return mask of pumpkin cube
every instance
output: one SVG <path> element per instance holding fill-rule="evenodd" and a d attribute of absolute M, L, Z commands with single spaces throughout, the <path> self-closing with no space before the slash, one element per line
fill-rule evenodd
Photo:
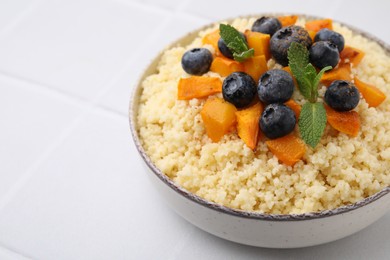
<path fill-rule="evenodd" d="M 322 19 L 320 20 L 315 20 L 307 22 L 306 21 L 305 27 L 308 31 L 312 31 L 316 32 L 316 33 L 322 29 L 326 28 L 330 30 L 333 30 L 333 26 L 332 19 Z"/>
<path fill-rule="evenodd" d="M 358 135 L 360 128 L 360 119 L 359 114 L 355 111 L 349 111 L 343 112 L 337 111 L 333 109 L 326 105 L 325 106 L 327 116 L 327 120 L 330 125 L 335 129 L 341 132 L 351 136 L 355 137 Z"/>
<path fill-rule="evenodd" d="M 249 48 L 253 48 L 255 53 L 254 56 L 258 56 L 265 55 L 265 56 L 267 60 L 271 58 L 270 45 L 270 35 L 268 34 L 264 34 L 257 32 L 253 32 L 249 30 L 246 30 L 244 34 L 245 34 Z"/>
<path fill-rule="evenodd" d="M 245 72 L 251 76 L 255 81 L 257 83 L 261 75 L 267 71 L 268 69 L 266 58 L 264 55 L 260 55 L 262 56 L 255 56 L 248 59 L 244 61 L 244 68 Z"/>
<path fill-rule="evenodd" d="M 340 56 L 340 62 L 341 64 L 350 63 L 353 65 L 351 66 L 356 66 L 361 62 L 365 55 L 365 53 L 364 52 L 360 50 L 349 46 L 345 46 L 343 50 L 341 51 Z"/>
<path fill-rule="evenodd" d="M 234 72 L 241 71 L 242 73 L 245 69 L 243 64 L 237 61 L 223 57 L 215 57 L 213 61 L 210 68 L 210 71 L 215 72 L 222 76 L 223 77 L 225 77 L 229 75 Z"/>
<path fill-rule="evenodd" d="M 364 82 L 355 77 L 354 80 L 355 85 L 358 89 L 359 91 L 370 107 L 376 107 L 380 105 L 386 98 L 386 95 L 380 90 L 376 87 L 367 83 Z"/>
<path fill-rule="evenodd" d="M 271 152 L 283 163 L 289 166 L 292 166 L 300 160 L 304 155 L 306 151 L 306 146 L 304 142 L 299 138 L 293 135 L 294 134 L 290 134 L 283 137 L 271 140 L 266 141 L 266 144 Z"/>
<path fill-rule="evenodd" d="M 262 103 L 258 102 L 252 106 L 242 110 L 236 112 L 237 122 L 237 129 L 238 135 L 245 143 L 249 148 L 253 150 L 257 147 L 257 142 L 258 144 L 260 130 L 259 125 L 259 119 L 264 109 Z"/>
<path fill-rule="evenodd" d="M 203 98 L 208 96 L 214 94 L 222 92 L 222 82 L 219 78 L 213 77 L 196 76 L 192 76 L 188 78 L 180 78 L 178 85 L 178 100 L 189 100 L 195 98 Z"/>
<path fill-rule="evenodd" d="M 217 142 L 236 125 L 236 112 L 237 110 L 235 106 L 219 98 L 213 98 L 207 100 L 202 109 L 200 113 L 208 136 L 213 142 Z"/>

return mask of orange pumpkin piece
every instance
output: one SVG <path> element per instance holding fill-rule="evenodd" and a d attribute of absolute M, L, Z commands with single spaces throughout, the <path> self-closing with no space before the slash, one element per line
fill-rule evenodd
<path fill-rule="evenodd" d="M 324 73 L 320 81 L 326 85 L 330 85 L 334 80 L 344 80 L 351 81 L 352 79 L 352 75 L 351 68 L 349 64 L 339 64 L 339 67 L 331 70 L 328 72 Z"/>
<path fill-rule="evenodd" d="M 301 111 L 301 109 L 302 109 L 300 105 L 292 99 L 291 99 L 284 103 L 285 105 L 292 109 L 296 117 L 297 121 L 298 121 Z"/>
<path fill-rule="evenodd" d="M 294 25 L 297 21 L 298 20 L 298 16 L 294 15 L 289 15 L 291 16 L 281 16 L 277 18 L 281 23 L 283 28 L 284 27 Z"/>
<path fill-rule="evenodd" d="M 215 51 L 215 55 L 217 56 L 221 56 L 221 54 L 218 47 L 218 41 L 220 37 L 220 33 L 218 29 L 210 33 L 205 35 L 202 39 L 203 46 L 204 45 L 208 44 L 212 46 L 214 46 L 213 47 Z"/>
<path fill-rule="evenodd" d="M 290 74 L 293 79 L 295 87 L 296 86 L 298 86 L 298 84 L 294 76 L 293 75 L 293 74 L 289 66 L 285 66 L 287 67 L 283 67 L 282 69 Z"/>
<path fill-rule="evenodd" d="M 353 66 L 357 66 L 362 60 L 364 58 L 365 54 L 364 52 L 360 50 L 349 46 L 345 46 L 343 50 L 341 51 L 340 56 L 341 64 L 348 63 L 352 63 Z"/>
<path fill-rule="evenodd" d="M 324 19 L 320 20 L 316 20 L 310 21 L 305 24 L 305 28 L 310 31 L 315 31 L 316 33 L 322 29 L 326 28 L 330 30 L 333 30 L 333 26 L 332 19 Z"/>
<path fill-rule="evenodd" d="M 317 32 L 312 30 L 308 30 L 308 33 L 313 42 L 314 42 L 314 39 Z"/>
<path fill-rule="evenodd" d="M 357 88 L 370 107 L 376 107 L 380 105 L 386 98 L 386 95 L 380 90 L 376 87 L 367 83 L 364 82 L 355 77 L 354 79 L 354 83 Z"/>
<path fill-rule="evenodd" d="M 302 158 L 306 151 L 306 146 L 304 142 L 299 138 L 293 135 L 294 134 L 290 134 L 283 137 L 272 140 L 265 141 L 270 151 L 281 161 L 288 166 L 292 166 Z"/>
<path fill-rule="evenodd" d="M 219 98 L 213 98 L 207 100 L 202 109 L 200 113 L 203 120 L 207 135 L 214 142 L 218 142 L 224 135 L 230 131 L 232 127 L 236 124 L 236 114 L 235 114 L 237 110 L 235 106 Z"/>
<path fill-rule="evenodd" d="M 215 72 L 219 74 L 223 77 L 225 77 L 229 75 L 234 72 L 241 71 L 242 73 L 245 69 L 243 64 L 237 61 L 223 57 L 215 57 L 213 61 L 210 68 L 210 71 Z"/>
<path fill-rule="evenodd" d="M 360 120 L 359 115 L 356 111 L 352 111 L 340 112 L 333 109 L 326 105 L 325 106 L 327 116 L 327 120 L 330 125 L 335 129 L 341 132 L 349 135 L 355 137 L 358 135 L 360 128 Z"/>
<path fill-rule="evenodd" d="M 247 146 L 253 150 L 257 147 L 257 145 L 259 138 L 259 131 L 260 133 L 259 124 L 259 119 L 264 109 L 262 103 L 259 102 L 254 105 L 250 107 L 236 112 L 237 122 L 237 128 L 238 136 L 244 141 Z"/>
<path fill-rule="evenodd" d="M 249 30 L 246 30 L 244 34 L 245 34 L 249 48 L 253 48 L 255 53 L 254 56 L 258 56 L 265 55 L 266 59 L 270 59 L 271 55 L 270 48 L 270 35 L 268 34 L 264 34 L 257 32 L 253 32 Z"/>
<path fill-rule="evenodd" d="M 210 95 L 222 92 L 222 82 L 219 78 L 213 77 L 192 76 L 188 78 L 180 78 L 178 85 L 178 100 L 189 100 L 195 98 L 201 98 L 206 97 Z"/>
<path fill-rule="evenodd" d="M 264 55 L 260 55 L 262 56 L 255 56 L 248 59 L 244 61 L 244 68 L 245 72 L 251 76 L 255 81 L 256 82 L 258 82 L 259 79 L 262 74 L 265 73 L 268 69 L 266 58 Z"/>

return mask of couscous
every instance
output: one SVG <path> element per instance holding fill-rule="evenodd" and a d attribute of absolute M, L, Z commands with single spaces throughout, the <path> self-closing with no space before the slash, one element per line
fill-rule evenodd
<path fill-rule="evenodd" d="M 143 147 L 154 163 L 160 170 L 179 185 L 191 192 L 210 201 L 236 209 L 276 214 L 284 214 L 314 212 L 334 208 L 359 201 L 390 185 L 390 101 L 387 97 L 380 106 L 372 107 L 362 98 L 355 109 L 360 118 L 360 130 L 356 137 L 340 133 L 327 124 L 323 136 L 314 148 L 308 147 L 301 160 L 291 166 L 282 163 L 269 149 L 264 140 L 260 140 L 253 151 L 239 138 L 236 131 L 230 132 L 214 143 L 207 135 L 200 111 L 208 98 L 195 98 L 188 100 L 177 100 L 179 79 L 190 77 L 182 68 L 181 60 L 184 53 L 191 48 L 202 47 L 209 49 L 213 55 L 216 51 L 213 46 L 202 43 L 202 37 L 219 28 L 217 24 L 199 33 L 198 37 L 188 46 L 171 48 L 165 51 L 159 64 L 157 73 L 146 78 L 142 84 L 142 92 L 137 120 L 138 130 Z M 360 35 L 354 34 L 350 29 L 333 22 L 334 31 L 343 35 L 347 44 L 365 52 L 365 56 L 359 65 L 352 69 L 355 75 L 359 75 L 359 79 L 374 85 L 388 97 L 390 96 L 390 55 L 376 43 Z M 231 25 L 241 32 L 250 29 L 256 18 L 234 20 Z M 298 91 L 294 91 L 293 98 L 301 106 L 306 101 Z M 272 58 L 267 61 L 268 69 L 281 68 Z M 324 98 L 326 88 L 323 84 L 319 86 L 319 98 Z M 224 78 L 220 74 L 210 71 L 202 76 Z M 296 24 L 305 25 L 305 19 L 299 19 Z M 222 93 L 210 95 L 222 98 Z"/>

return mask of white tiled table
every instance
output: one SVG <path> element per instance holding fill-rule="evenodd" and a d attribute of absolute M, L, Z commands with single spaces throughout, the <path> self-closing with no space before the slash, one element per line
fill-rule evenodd
<path fill-rule="evenodd" d="M 243 14 L 266 12 L 292 12 L 316 14 L 344 21 L 368 31 L 389 42 L 390 4 L 385 1 L 318 1 L 288 0 L 258 1 L 133 0 L 0 0 L 0 239 L 0 259 L 260 259 L 386 259 L 390 253 L 390 213 L 365 230 L 345 239 L 325 245 L 305 249 L 287 250 L 276 250 L 247 247 L 222 240 L 197 229 L 183 220 L 166 207 L 148 182 L 130 137 L 127 115 L 129 96 L 139 74 L 153 56 L 166 44 L 185 33 L 209 22 Z"/>

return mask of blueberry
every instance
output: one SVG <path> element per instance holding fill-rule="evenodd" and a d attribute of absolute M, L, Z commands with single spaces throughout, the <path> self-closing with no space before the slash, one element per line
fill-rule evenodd
<path fill-rule="evenodd" d="M 259 81 L 258 86 L 258 92 L 259 98 L 262 102 L 267 103 L 283 103 L 290 99 L 293 93 L 294 87 L 294 82 L 290 74 L 283 70 L 278 69 L 274 69 L 266 72 L 262 75 Z"/>
<path fill-rule="evenodd" d="M 296 123 L 295 115 L 292 109 L 283 104 L 275 103 L 267 106 L 264 110 L 259 121 L 259 125 L 261 129 L 265 136 L 271 139 L 274 139 L 285 136 L 293 131 Z"/>
<path fill-rule="evenodd" d="M 315 42 L 311 47 L 309 51 L 309 58 L 311 63 L 318 68 L 321 69 L 327 66 L 332 66 L 333 69 L 338 63 L 340 59 L 339 51 L 338 50 L 336 45 L 328 41 L 318 41 L 320 42 Z"/>
<path fill-rule="evenodd" d="M 357 88 L 350 82 L 342 80 L 337 80 L 332 82 L 330 86 L 326 90 L 324 98 L 326 103 L 332 108 L 338 111 L 349 111 L 353 109 L 358 105 L 360 98 L 360 94 Z"/>
<path fill-rule="evenodd" d="M 218 48 L 222 54 L 226 57 L 230 59 L 233 59 L 233 54 L 227 46 L 225 42 L 221 37 L 218 41 Z M 246 38 L 244 34 L 240 32 L 240 33 L 243 37 L 245 40 L 246 42 Z"/>
<path fill-rule="evenodd" d="M 282 28 L 282 24 L 280 22 L 277 18 L 269 17 L 262 17 L 258 19 L 257 19 L 252 26 L 251 30 L 255 32 L 258 32 L 266 34 L 270 34 L 271 36 L 277 31 Z"/>
<path fill-rule="evenodd" d="M 344 49 L 345 42 L 344 37 L 340 34 L 334 31 L 333 31 L 326 28 L 321 30 L 315 35 L 314 42 L 323 41 L 328 41 L 336 45 L 338 49 L 339 53 L 340 52 Z"/>
<path fill-rule="evenodd" d="M 238 108 L 244 107 L 250 104 L 253 100 L 256 94 L 256 84 L 252 77 L 247 74 L 243 72 L 235 72 L 226 77 L 223 83 L 222 90 L 223 98 L 227 101 L 233 104 Z"/>
<path fill-rule="evenodd" d="M 193 75 L 201 75 L 209 71 L 213 58 L 212 54 L 208 49 L 204 48 L 194 48 L 184 53 L 182 57 L 181 63 L 183 68 L 186 73 Z"/>
<path fill-rule="evenodd" d="M 288 66 L 288 61 L 287 52 L 292 42 L 296 42 L 301 44 L 308 48 L 312 45 L 312 40 L 310 36 L 306 30 L 302 27 L 293 25 L 291 26 L 285 27 L 279 30 L 271 37 L 270 44 L 270 50 L 273 57 L 277 62 L 283 66 Z"/>

